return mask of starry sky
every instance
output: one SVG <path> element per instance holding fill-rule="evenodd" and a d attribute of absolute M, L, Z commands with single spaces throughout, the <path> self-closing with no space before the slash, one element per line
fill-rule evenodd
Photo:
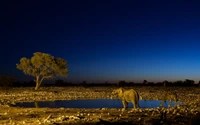
<path fill-rule="evenodd" d="M 56 57 L 61 57 L 68 61 L 69 74 L 65 80 L 71 82 L 81 82 L 84 80 L 88 82 L 116 82 L 123 80 L 137 82 L 141 82 L 145 79 L 152 82 L 157 82 L 166 80 L 171 81 L 192 79 L 198 82 L 200 78 L 200 2 L 196 1 L 170 0 L 79 0 L 12 0 L 0 1 L 0 11 L 1 15 L 0 26 L 0 54 L 1 58 L 0 73 L 12 75 L 17 79 L 32 79 L 16 68 L 16 63 L 19 63 L 20 58 L 25 57 L 30 58 L 34 52 L 41 52 L 48 53 Z"/>

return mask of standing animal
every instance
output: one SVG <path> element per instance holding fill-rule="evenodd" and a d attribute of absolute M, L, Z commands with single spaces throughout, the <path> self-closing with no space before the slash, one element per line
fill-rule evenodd
<path fill-rule="evenodd" d="M 161 101 L 160 106 L 164 106 L 162 105 L 168 100 L 170 103 L 170 107 L 172 105 L 172 101 L 175 101 L 177 105 L 178 97 L 177 99 L 177 94 L 175 93 L 166 93 L 162 99 L 162 103 Z"/>
<path fill-rule="evenodd" d="M 134 108 L 138 107 L 139 109 L 139 101 L 140 97 L 137 91 L 133 89 L 126 90 L 122 88 L 117 88 L 119 89 L 114 89 L 112 92 L 113 95 L 118 95 L 118 98 L 121 99 L 124 109 L 126 109 L 128 106 L 128 102 L 131 102 L 134 106 Z"/>

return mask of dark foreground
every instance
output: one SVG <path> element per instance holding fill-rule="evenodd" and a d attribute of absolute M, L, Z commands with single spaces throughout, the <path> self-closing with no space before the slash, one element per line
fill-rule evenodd
<path fill-rule="evenodd" d="M 188 125 L 193 122 L 200 125 L 200 102 L 200 88 L 196 87 L 182 88 L 179 87 L 173 88 L 172 87 L 165 89 L 161 87 L 129 87 L 137 90 L 143 98 L 147 100 L 154 99 L 161 99 L 166 91 L 171 92 L 177 92 L 179 101 L 184 102 L 184 106 L 177 106 L 169 108 L 142 108 L 134 109 L 130 108 L 125 111 L 119 108 L 115 108 L 87 109 L 61 108 L 21 108 L 13 107 L 16 102 L 41 101 L 63 100 L 78 99 L 89 99 L 112 98 L 111 93 L 114 87 L 69 87 L 64 88 L 54 87 L 44 87 L 38 91 L 34 91 L 34 88 L 14 88 L 7 90 L 1 90 L 0 93 L 1 102 L 0 111 L 0 124 L 4 124 L 7 125 L 11 124 L 15 125 L 19 124 L 20 125 L 24 124 L 27 125 L 37 125 L 41 124 L 46 125 L 51 125 L 55 124 L 60 125 L 76 124 L 79 125 L 84 124 L 99 125 L 116 124 L 120 124 L 145 125 L 157 125 L 161 124 L 170 125 Z"/>

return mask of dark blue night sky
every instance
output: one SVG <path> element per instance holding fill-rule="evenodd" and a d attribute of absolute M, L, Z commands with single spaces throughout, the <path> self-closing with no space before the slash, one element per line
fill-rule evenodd
<path fill-rule="evenodd" d="M 38 51 L 48 53 L 56 57 L 65 58 L 68 62 L 69 74 L 65 81 L 80 82 L 84 80 L 88 82 L 115 82 L 122 80 L 137 82 L 141 82 L 145 79 L 148 81 L 156 82 L 165 80 L 172 81 L 190 79 L 194 79 L 197 83 L 200 79 L 200 2 L 190 1 L 186 2 L 182 0 L 161 0 L 157 1 L 151 0 L 73 0 L 26 0 L 22 1 L 18 0 L 14 1 L 5 0 L 3 4 L 1 1 L 0 39 L 1 43 L 0 48 L 1 63 L 0 68 L 0 73 L 13 75 L 16 79 L 27 79 L 23 72 L 16 69 L 16 63 L 19 63 L 20 57 L 31 57 L 33 53 Z"/>

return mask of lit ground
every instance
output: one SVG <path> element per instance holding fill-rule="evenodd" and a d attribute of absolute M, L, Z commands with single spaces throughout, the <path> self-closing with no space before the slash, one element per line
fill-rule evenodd
<path fill-rule="evenodd" d="M 111 93 L 114 87 L 67 87 L 63 88 L 55 87 L 50 87 L 46 88 L 42 87 L 39 91 L 34 91 L 34 88 L 14 88 L 7 90 L 0 90 L 0 124 L 4 124 L 7 125 L 11 124 L 15 125 L 19 124 L 32 125 L 44 124 L 45 125 L 55 124 L 59 125 L 76 124 L 99 124 L 103 125 L 107 124 L 116 123 L 142 125 L 142 124 L 147 125 L 160 124 L 157 122 L 168 124 L 175 124 L 188 125 L 192 118 L 195 120 L 195 116 L 200 110 L 200 88 L 196 87 L 182 88 L 178 87 L 165 89 L 161 87 L 129 87 L 137 90 L 143 98 L 147 100 L 152 99 L 161 99 L 165 91 L 177 92 L 179 101 L 184 102 L 184 106 L 179 106 L 168 108 L 136 109 L 135 110 L 130 108 L 125 111 L 119 108 L 115 108 L 89 109 L 55 108 L 15 108 L 10 106 L 18 102 L 32 101 L 59 100 L 82 99 L 108 98 L 112 98 Z M 166 118 L 160 121 L 161 113 L 166 111 Z M 199 117 L 200 120 L 200 114 Z"/>

